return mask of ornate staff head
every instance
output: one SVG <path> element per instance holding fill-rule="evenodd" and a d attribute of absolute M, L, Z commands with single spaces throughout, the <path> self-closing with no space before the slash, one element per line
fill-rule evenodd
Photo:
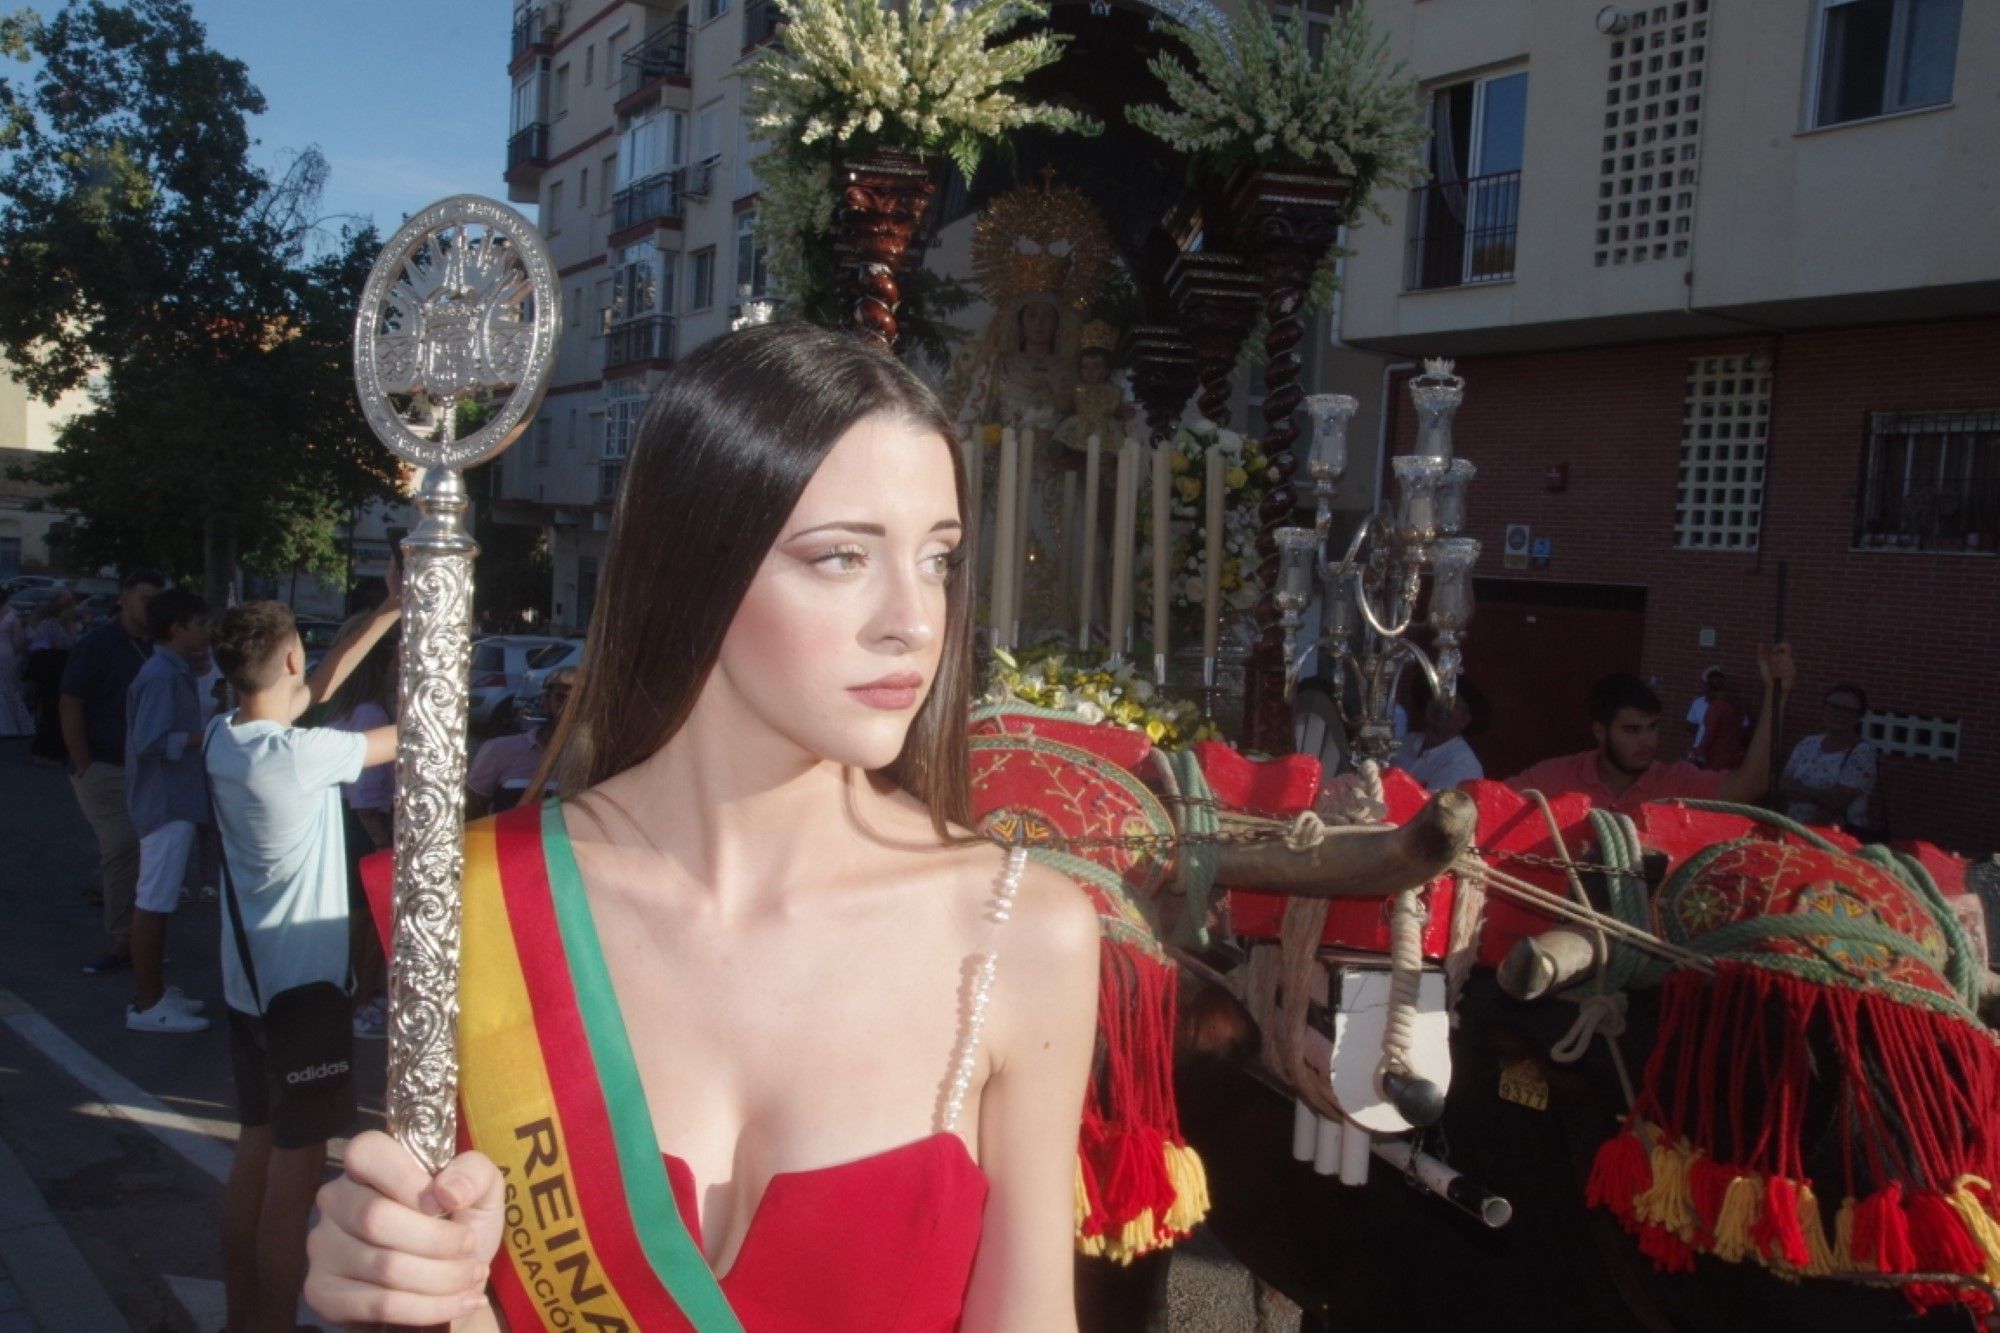
<path fill-rule="evenodd" d="M 540 236 L 518 212 L 492 200 L 463 195 L 443 199 L 409 218 L 392 236 L 369 274 L 354 328 L 354 366 L 361 407 L 374 433 L 395 456 L 420 470 L 415 500 L 420 520 L 402 544 L 404 566 L 387 1103 L 390 1130 L 432 1172 L 454 1153 L 457 1070 L 456 1033 L 472 565 L 478 550 L 465 526 L 466 496 L 460 469 L 494 458 L 522 433 L 545 392 L 553 367 L 560 312 L 554 265 Z M 460 408 L 488 408 L 484 422 L 460 439 Z"/>

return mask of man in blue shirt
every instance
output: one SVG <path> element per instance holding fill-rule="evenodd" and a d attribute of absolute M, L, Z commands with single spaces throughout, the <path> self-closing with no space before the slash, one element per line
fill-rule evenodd
<path fill-rule="evenodd" d="M 100 975 L 124 970 L 131 965 L 129 937 L 139 859 L 138 841 L 129 818 L 124 778 L 126 698 L 129 687 L 151 651 L 145 607 L 167 582 L 156 570 L 134 570 L 121 578 L 117 613 L 78 642 L 65 664 L 59 687 L 58 715 L 70 766 L 72 789 L 98 843 L 103 922 L 108 939 L 108 951 L 84 967 L 85 973 Z"/>
<path fill-rule="evenodd" d="M 147 606 L 147 620 L 154 648 L 129 687 L 126 704 L 125 779 L 130 819 L 139 840 L 140 859 L 131 934 L 135 994 L 126 1014 L 126 1027 L 138 1032 L 181 1033 L 206 1030 L 209 1020 L 200 1016 L 201 1003 L 166 985 L 162 974 L 167 921 L 177 907 L 197 825 L 211 820 L 201 752 L 203 711 L 196 682 L 198 668 L 206 665 L 209 635 L 207 604 L 190 590 L 175 588 L 158 593 Z"/>

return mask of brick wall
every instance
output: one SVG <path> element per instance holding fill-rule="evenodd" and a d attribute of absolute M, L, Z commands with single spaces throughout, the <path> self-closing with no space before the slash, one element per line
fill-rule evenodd
<path fill-rule="evenodd" d="M 1820 699 L 1837 679 L 1862 685 L 1876 709 L 1962 718 L 1961 756 L 1951 764 L 1897 759 L 1884 764 L 1884 783 L 1897 836 L 1925 837 L 1976 855 L 2000 848 L 2000 557 L 1851 550 L 1869 411 L 2000 407 L 2000 318 L 1484 357 L 1458 363 L 1468 387 L 1455 432 L 1459 454 L 1479 464 L 1467 528 L 1485 544 L 1479 572 L 1498 576 L 1504 525 L 1524 522 L 1555 543 L 1548 568 L 1506 572 L 1508 577 L 1637 585 L 1647 590 L 1644 672 L 1656 678 L 1668 711 L 1663 754 L 1678 748 L 1678 724 L 1703 666 L 1719 662 L 1735 677 L 1738 705 L 1754 702 L 1756 645 L 1772 633 L 1779 560 L 1788 563 L 1788 632 L 1802 670 L 1780 752 L 1818 726 Z M 1762 548 L 1757 554 L 1675 549 L 1674 524 L 1684 388 L 1691 357 L 1756 352 L 1771 358 L 1773 382 Z M 1404 398 L 1397 413 L 1397 450 L 1409 449 L 1414 421 Z M 1543 470 L 1561 462 L 1570 468 L 1566 492 L 1548 493 Z M 1549 753 L 1574 750 L 1586 736 L 1550 736 Z M 1716 632 L 1712 649 L 1698 645 L 1702 628 Z"/>

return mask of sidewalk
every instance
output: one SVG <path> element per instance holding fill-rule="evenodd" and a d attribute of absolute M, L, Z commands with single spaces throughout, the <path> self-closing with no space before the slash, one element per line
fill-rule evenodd
<path fill-rule="evenodd" d="M 39 1333 L 60 1330 L 64 1333 L 113 1333 L 127 1324 L 10 1149 L 0 1143 L 0 1333 Z"/>

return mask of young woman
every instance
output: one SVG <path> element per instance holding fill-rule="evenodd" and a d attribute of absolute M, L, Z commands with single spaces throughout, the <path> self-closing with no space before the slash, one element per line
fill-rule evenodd
<path fill-rule="evenodd" d="M 1785 766 L 1778 793 L 1790 817 L 1809 824 L 1836 826 L 1865 841 L 1884 841 L 1886 833 L 1874 815 L 1879 763 L 1875 747 L 1861 736 L 1861 724 L 1867 712 L 1867 696 L 1857 685 L 1837 684 L 1824 699 L 1824 731 L 1805 737 L 1796 745 Z"/>
<path fill-rule="evenodd" d="M 971 664 L 962 475 L 948 423 L 925 388 L 899 364 L 842 334 L 780 324 L 716 339 L 676 367 L 647 410 L 616 514 L 584 672 L 554 745 L 559 800 L 506 813 L 468 833 L 460 1036 L 462 1128 L 475 1145 L 432 1179 L 386 1136 L 360 1135 L 321 1198 L 307 1296 L 329 1320 L 534 1327 L 1073 1330 L 1071 1242 L 1076 1140 L 1094 1025 L 1097 922 L 1072 883 L 968 834 L 966 719 Z"/>

